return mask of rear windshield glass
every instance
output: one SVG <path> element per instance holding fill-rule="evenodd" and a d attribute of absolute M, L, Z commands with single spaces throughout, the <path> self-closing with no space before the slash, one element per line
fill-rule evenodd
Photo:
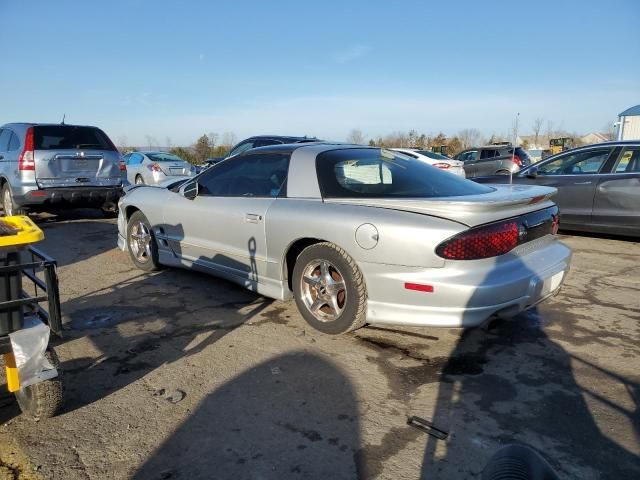
<path fill-rule="evenodd" d="M 473 182 L 431 166 L 424 162 L 390 150 L 369 148 L 371 149 L 346 149 L 329 151 L 318 155 L 316 162 L 318 178 L 323 197 L 328 198 L 422 198 L 460 196 L 487 193 L 494 190 L 489 187 Z"/>
<path fill-rule="evenodd" d="M 174 154 L 166 153 L 148 153 L 145 155 L 153 161 L 160 162 L 170 162 L 183 161 L 183 159 Z"/>
<path fill-rule="evenodd" d="M 450 160 L 450 158 L 444 155 L 426 150 L 417 150 L 416 152 L 423 155 L 433 159 L 444 160 Z"/>
<path fill-rule="evenodd" d="M 94 127 L 73 126 L 63 125 L 55 125 L 51 126 L 34 126 L 34 134 L 35 150 L 42 150 L 81 149 L 106 150 L 117 150 L 105 133 L 99 129 Z"/>

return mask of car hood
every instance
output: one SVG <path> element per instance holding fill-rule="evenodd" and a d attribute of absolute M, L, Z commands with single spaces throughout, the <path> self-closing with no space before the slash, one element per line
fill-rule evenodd
<path fill-rule="evenodd" d="M 554 204 L 548 199 L 557 192 L 556 188 L 537 186 L 513 185 L 491 185 L 493 192 L 467 196 L 406 199 L 371 198 L 367 199 L 324 199 L 328 203 L 333 203 L 365 206 L 410 212 L 452 220 L 471 227 L 521 215 L 533 211 L 548 207 Z"/>

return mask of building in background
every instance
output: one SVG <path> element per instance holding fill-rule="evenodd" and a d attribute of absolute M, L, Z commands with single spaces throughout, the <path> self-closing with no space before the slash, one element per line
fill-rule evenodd
<path fill-rule="evenodd" d="M 616 123 L 616 136 L 617 140 L 640 140 L 640 105 L 637 105 L 626 110 L 619 114 L 619 119 Z"/>

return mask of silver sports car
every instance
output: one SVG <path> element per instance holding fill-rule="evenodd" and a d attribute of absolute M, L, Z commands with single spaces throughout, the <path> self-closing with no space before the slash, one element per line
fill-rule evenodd
<path fill-rule="evenodd" d="M 197 269 L 234 281 L 260 294 L 282 300 L 294 298 L 303 317 L 313 328 L 334 335 L 355 329 L 367 323 L 464 327 L 477 326 L 493 315 L 510 317 L 546 299 L 560 288 L 568 271 L 572 251 L 557 239 L 558 209 L 549 199 L 556 189 L 536 186 L 481 185 L 447 173 L 401 153 L 378 148 L 339 144 L 316 143 L 269 146 L 250 150 L 210 168 L 197 177 L 164 186 L 133 186 L 119 202 L 119 247 L 128 251 L 134 264 L 147 272 L 163 265 Z"/>

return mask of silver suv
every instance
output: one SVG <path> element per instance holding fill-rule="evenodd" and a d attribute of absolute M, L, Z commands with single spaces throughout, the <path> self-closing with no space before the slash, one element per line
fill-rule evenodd
<path fill-rule="evenodd" d="M 118 151 L 106 134 L 97 127 L 60 124 L 11 123 L 0 127 L 0 202 L 6 215 L 17 215 L 32 211 L 52 210 L 60 208 L 91 207 L 101 208 L 107 215 L 112 212 L 122 191 L 122 172 L 124 164 Z"/>

